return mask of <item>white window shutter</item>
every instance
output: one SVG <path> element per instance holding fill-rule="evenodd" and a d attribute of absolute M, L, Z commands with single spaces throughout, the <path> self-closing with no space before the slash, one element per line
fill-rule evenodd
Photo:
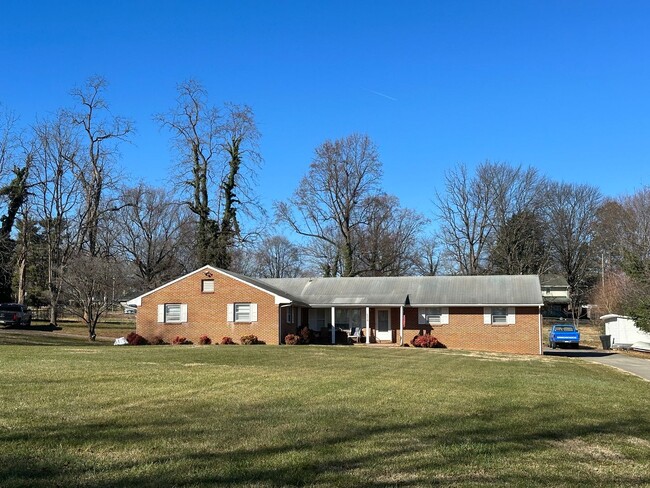
<path fill-rule="evenodd" d="M 187 318 L 188 306 L 187 304 L 181 304 L 181 308 L 180 321 L 183 322 L 187 322 Z"/>
<path fill-rule="evenodd" d="M 157 310 L 157 322 L 160 323 L 164 323 L 165 319 L 165 305 L 163 304 L 159 304 Z"/>
<path fill-rule="evenodd" d="M 449 308 L 447 307 L 441 307 L 441 324 L 449 324 Z"/>
<path fill-rule="evenodd" d="M 492 321 L 491 307 L 484 307 L 484 324 L 489 325 L 493 322 Z"/>
<path fill-rule="evenodd" d="M 424 325 L 427 323 L 426 320 L 426 309 L 424 308 L 418 308 L 418 324 L 420 325 Z"/>
<path fill-rule="evenodd" d="M 255 303 L 251 303 L 250 306 L 251 323 L 252 322 L 257 322 L 258 318 L 257 309 L 257 304 Z"/>
<path fill-rule="evenodd" d="M 233 303 L 229 303 L 228 305 L 227 303 L 227 321 L 230 322 L 234 322 L 234 305 Z"/>
<path fill-rule="evenodd" d="M 516 323 L 515 308 L 516 307 L 508 307 L 507 310 L 507 324 L 511 324 L 511 325 Z"/>

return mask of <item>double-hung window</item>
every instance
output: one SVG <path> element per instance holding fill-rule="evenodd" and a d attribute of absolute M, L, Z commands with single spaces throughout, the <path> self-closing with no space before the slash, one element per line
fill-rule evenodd
<path fill-rule="evenodd" d="M 418 325 L 428 325 L 432 326 L 448 324 L 449 322 L 449 316 L 448 307 L 424 307 L 419 309 L 419 314 Z"/>
<path fill-rule="evenodd" d="M 514 325 L 516 322 L 515 307 L 484 307 L 484 324 L 489 325 Z"/>
<path fill-rule="evenodd" d="M 506 307 L 492 307 L 491 313 L 492 317 L 492 324 L 508 324 L 508 313 Z"/>
<path fill-rule="evenodd" d="M 293 307 L 288 307 L 286 310 L 286 320 L 287 324 L 292 324 L 294 321 L 294 311 Z"/>
<path fill-rule="evenodd" d="M 249 322 L 247 323 L 257 322 L 257 303 L 252 303 L 241 302 L 239 303 L 231 303 L 227 305 L 227 321 L 230 322 Z"/>
<path fill-rule="evenodd" d="M 187 322 L 187 304 L 175 303 L 158 304 L 158 323 L 182 323 Z"/>
<path fill-rule="evenodd" d="M 426 322 L 430 325 L 434 325 L 441 324 L 442 312 L 440 307 L 435 307 L 431 308 L 426 308 Z"/>
<path fill-rule="evenodd" d="M 236 303 L 234 307 L 234 314 L 235 322 L 251 322 L 251 308 L 250 303 Z"/>

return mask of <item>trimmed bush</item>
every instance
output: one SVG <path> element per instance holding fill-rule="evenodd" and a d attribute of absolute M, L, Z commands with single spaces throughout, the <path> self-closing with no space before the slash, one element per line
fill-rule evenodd
<path fill-rule="evenodd" d="M 345 331 L 338 329 L 335 332 L 335 344 L 340 345 L 349 345 L 352 343 L 351 342 L 348 335 Z M 330 341 L 331 343 L 331 339 L 330 337 Z"/>
<path fill-rule="evenodd" d="M 285 344 L 288 345 L 298 345 L 302 343 L 300 336 L 293 334 L 288 334 L 285 338 Z"/>
<path fill-rule="evenodd" d="M 240 343 L 243 345 L 250 345 L 265 344 L 265 342 L 259 340 L 257 336 L 251 334 L 251 335 L 242 336 L 240 339 Z"/>
<path fill-rule="evenodd" d="M 233 341 L 233 339 L 227 336 L 226 336 L 224 337 L 223 337 L 220 343 L 222 345 L 233 345 L 237 344 Z"/>
<path fill-rule="evenodd" d="M 149 343 L 145 338 L 134 332 L 130 332 L 126 337 L 126 339 L 129 345 L 134 345 L 136 346 L 141 345 L 145 345 L 149 344 Z"/>
<path fill-rule="evenodd" d="M 314 335 L 312 331 L 310 330 L 308 326 L 304 326 L 299 329 L 298 334 L 300 338 L 300 343 L 305 344 L 309 344 L 314 343 Z"/>
<path fill-rule="evenodd" d="M 175 345 L 185 345 L 192 344 L 191 340 L 190 342 L 186 337 L 181 336 L 177 336 L 172 340 L 172 344 Z"/>
<path fill-rule="evenodd" d="M 430 348 L 445 348 L 446 346 L 439 341 L 433 336 L 429 334 L 424 334 L 422 335 L 417 335 L 411 340 L 411 344 L 415 347 Z"/>
<path fill-rule="evenodd" d="M 151 339 L 150 344 L 155 345 L 165 345 L 168 343 L 160 336 L 154 336 L 152 340 Z"/>
<path fill-rule="evenodd" d="M 208 345 L 212 344 L 212 340 L 206 335 L 204 335 L 199 338 L 199 344 L 202 345 Z"/>

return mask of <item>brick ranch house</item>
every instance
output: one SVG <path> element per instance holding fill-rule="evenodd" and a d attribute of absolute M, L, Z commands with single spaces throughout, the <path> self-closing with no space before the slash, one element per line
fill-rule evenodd
<path fill-rule="evenodd" d="M 128 305 L 137 306 L 137 333 L 150 340 L 157 336 L 169 343 L 175 336 L 183 336 L 196 343 L 203 334 L 217 341 L 226 335 L 238 341 L 241 336 L 253 334 L 268 344 L 282 344 L 285 336 L 303 326 L 331 337 L 334 343 L 335 329 L 356 332 L 360 342 L 408 343 L 416 334 L 431 333 L 449 348 L 528 354 L 542 354 L 541 315 L 542 299 L 539 278 L 535 276 L 467 276 L 256 279 L 209 266 L 205 266 L 129 301 Z"/>

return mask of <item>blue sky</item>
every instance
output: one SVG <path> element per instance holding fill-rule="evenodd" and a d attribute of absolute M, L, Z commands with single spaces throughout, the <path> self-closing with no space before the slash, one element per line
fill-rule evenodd
<path fill-rule="evenodd" d="M 110 80 L 109 100 L 115 113 L 132 118 L 138 128 L 132 144 L 122 148 L 122 165 L 132 179 L 165 184 L 173 164 L 167 132 L 160 131 L 150 116 L 174 106 L 176 84 L 193 76 L 205 85 L 214 104 L 230 101 L 252 105 L 262 137 L 261 150 L 265 165 L 259 175 L 259 192 L 266 206 L 289 197 L 308 168 L 315 147 L 327 139 L 342 137 L 354 131 L 367 133 L 378 145 L 385 172 L 385 190 L 398 196 L 403 204 L 432 216 L 432 199 L 446 171 L 460 161 L 472 166 L 487 159 L 533 166 L 556 180 L 597 185 L 607 195 L 630 193 L 650 182 L 647 175 L 650 159 L 650 2 L 547 1 L 163 1 L 3 1 L 0 10 L 0 103 L 17 112 L 25 125 L 70 103 L 69 90 L 96 73 Z"/>

